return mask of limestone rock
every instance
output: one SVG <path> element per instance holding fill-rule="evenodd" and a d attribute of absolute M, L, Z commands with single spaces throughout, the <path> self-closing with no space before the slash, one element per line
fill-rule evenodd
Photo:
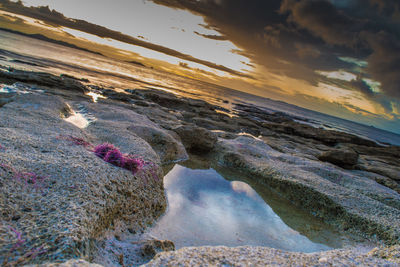
<path fill-rule="evenodd" d="M 188 150 L 192 151 L 203 152 L 207 152 L 211 151 L 214 147 L 217 141 L 217 135 L 214 133 L 204 128 L 193 126 L 187 125 L 189 126 L 181 126 L 173 130 L 180 136 L 180 137 L 184 145 Z"/>
<path fill-rule="evenodd" d="M 165 164 L 189 158 L 183 145 L 174 138 L 166 131 L 162 129 L 153 127 L 149 127 L 137 125 L 132 125 L 127 128 L 128 130 L 133 132 L 140 137 L 147 141 L 157 153 L 160 157 L 162 163 Z"/>
<path fill-rule="evenodd" d="M 331 150 L 326 152 L 322 154 L 317 158 L 321 160 L 322 161 L 329 162 L 338 166 L 348 169 L 352 169 L 354 165 L 356 165 L 358 161 L 358 154 L 354 151 L 350 150 L 346 150 L 336 149 L 335 150 Z"/>
<path fill-rule="evenodd" d="M 7 71 L 0 70 L 0 77 L 4 80 L 17 81 L 34 84 L 41 86 L 46 86 L 59 89 L 77 91 L 83 93 L 87 92 L 88 90 L 84 84 L 78 79 L 74 77 L 66 75 L 57 76 L 55 75 L 43 72 L 36 72 L 21 70 L 11 69 Z"/>
<path fill-rule="evenodd" d="M 100 239 L 106 230 L 111 230 L 117 225 L 122 228 L 129 227 L 139 230 L 155 220 L 166 209 L 166 202 L 162 180 L 162 171 L 158 163 L 146 165 L 143 169 L 134 175 L 129 171 L 112 165 L 95 156 L 89 147 L 77 145 L 65 138 L 71 136 L 96 144 L 107 141 L 100 133 L 121 142 L 113 143 L 125 153 L 135 151 L 138 157 L 150 160 L 157 156 L 148 143 L 127 131 L 121 133 L 118 127 L 106 120 L 106 109 L 102 115 L 98 125 L 91 125 L 93 132 L 87 128 L 81 129 L 62 119 L 61 115 L 67 104 L 63 98 L 51 95 L 31 93 L 17 96 L 14 101 L 1 108 L 0 125 L 0 183 L 1 187 L 0 202 L 0 265 L 6 262 L 17 265 L 40 263 L 49 261 L 60 262 L 73 258 L 90 256 L 96 238 Z"/>
<path fill-rule="evenodd" d="M 378 248 L 369 253 L 368 249 L 358 248 L 350 249 L 334 250 L 312 253 L 304 253 L 288 252 L 276 249 L 264 247 L 254 247 L 246 246 L 233 248 L 220 246 L 218 247 L 193 247 L 183 248 L 176 251 L 166 252 L 159 253 L 152 261 L 144 265 L 148 267 L 157 266 L 394 266 L 400 265 L 399 254 L 400 249 L 398 247 L 386 248 Z"/>
<path fill-rule="evenodd" d="M 63 263 L 52 263 L 36 265 L 28 265 L 24 267 L 101 267 L 103 266 L 95 263 L 90 263 L 82 259 L 71 259 L 73 260 L 69 260 Z"/>
<path fill-rule="evenodd" d="M 88 126 L 88 131 L 103 139 L 105 142 L 109 142 L 127 148 L 128 152 L 134 155 L 138 153 L 137 147 L 128 149 L 129 147 L 130 139 L 138 139 L 146 142 L 144 145 L 150 145 L 152 150 L 158 155 L 153 156 L 152 161 L 156 162 L 159 161 L 164 164 L 188 158 L 185 147 L 178 141 L 167 131 L 148 119 L 148 117 L 137 113 L 131 110 L 128 105 L 123 104 L 117 105 L 115 103 L 107 101 L 99 101 L 99 103 L 76 103 L 74 104 L 84 106 L 87 111 L 96 117 L 96 121 Z M 159 158 L 159 160 L 154 159 Z"/>
<path fill-rule="evenodd" d="M 142 253 L 143 253 L 145 257 L 150 257 L 150 258 L 154 257 L 157 253 L 165 251 L 173 251 L 175 250 L 175 246 L 173 242 L 168 240 L 157 240 L 153 239 L 151 240 L 147 240 L 142 246 Z"/>

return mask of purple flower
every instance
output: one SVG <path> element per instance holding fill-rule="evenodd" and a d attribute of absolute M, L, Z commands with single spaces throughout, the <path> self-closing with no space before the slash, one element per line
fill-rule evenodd
<path fill-rule="evenodd" d="M 114 150 L 116 149 L 113 145 L 108 143 L 104 143 L 104 144 L 99 145 L 95 147 L 94 151 L 95 155 L 103 159 L 104 159 L 106 155 L 110 150 Z"/>
<path fill-rule="evenodd" d="M 128 157 L 124 157 L 123 163 L 122 167 L 130 171 L 134 174 L 143 167 L 143 161 L 140 159 L 132 158 Z"/>
<path fill-rule="evenodd" d="M 108 151 L 104 158 L 104 162 L 105 161 L 114 165 L 120 167 L 123 165 L 123 158 L 124 160 L 122 153 L 117 149 L 113 149 Z"/>

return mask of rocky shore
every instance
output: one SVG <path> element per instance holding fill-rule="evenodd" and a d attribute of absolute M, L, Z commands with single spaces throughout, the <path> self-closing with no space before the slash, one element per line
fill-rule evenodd
<path fill-rule="evenodd" d="M 0 263 L 6 266 L 18 266 L 26 264 L 43 264 L 47 266 L 97 266 L 88 262 L 100 262 L 98 253 L 107 241 L 127 231 L 133 233 L 144 231 L 165 211 L 166 202 L 162 180 L 162 166 L 187 159 L 189 152 L 199 154 L 252 177 L 255 181 L 271 188 L 309 213 L 322 219 L 341 231 L 353 234 L 376 244 L 377 249 L 350 248 L 310 254 L 286 252 L 263 247 L 212 247 L 184 248 L 177 251 L 160 252 L 174 248 L 163 241 L 144 241 L 134 248 L 140 253 L 153 256 L 160 251 L 147 266 L 229 265 L 236 266 L 261 265 L 393 265 L 400 264 L 400 157 L 400 147 L 380 144 L 354 135 L 312 127 L 289 115 L 278 112 L 266 112 L 255 105 L 233 104 L 233 112 L 201 100 L 181 97 L 155 89 L 117 91 L 92 85 L 88 81 L 65 75 L 61 76 L 17 70 L 0 70 L 0 84 L 6 84 L 0 92 L 0 208 Z M 124 154 L 145 163 L 136 173 L 99 158 L 93 151 L 93 146 L 111 143 Z M 126 255 L 114 255 L 113 264 L 122 266 L 127 262 Z M 94 102 L 88 92 L 95 92 L 106 97 Z"/>

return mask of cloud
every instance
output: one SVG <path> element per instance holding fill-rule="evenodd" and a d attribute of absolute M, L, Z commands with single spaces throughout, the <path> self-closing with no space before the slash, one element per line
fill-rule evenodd
<path fill-rule="evenodd" d="M 332 83 L 345 89 L 357 91 L 375 104 L 380 105 L 389 113 L 399 106 L 400 94 L 400 1 L 394 0 L 251 0 L 151 0 L 156 3 L 173 8 L 187 10 L 203 17 L 206 24 L 202 27 L 218 31 L 221 35 L 205 35 L 198 32 L 196 34 L 215 40 L 228 40 L 235 44 L 242 52 L 240 54 L 250 59 L 250 65 L 263 72 L 254 75 L 264 74 L 265 88 L 279 83 L 268 83 L 268 79 L 279 79 L 283 82 L 287 80 L 299 80 L 313 90 L 320 82 Z M 42 16 L 64 26 L 88 32 L 96 32 L 99 36 L 111 38 L 156 50 L 187 60 L 246 77 L 244 73 L 234 71 L 210 62 L 204 62 L 168 48 L 162 47 L 82 21 L 68 19 L 54 11 L 43 9 L 24 9 L 25 14 L 38 18 Z M 343 71 L 358 76 L 355 81 L 339 81 L 319 73 Z M 370 79 L 380 83 L 379 93 L 364 79 Z M 304 86 L 302 93 L 307 96 L 307 86 Z M 291 89 L 295 92 L 299 89 L 295 86 Z M 22 7 L 13 8 L 22 12 Z M 0 3 L 10 2 L 6 0 L 0 0 Z M 342 105 L 340 111 L 346 109 Z M 330 110 L 330 114 L 337 114 Z M 290 90 L 285 88 L 285 93 Z"/>
<path fill-rule="evenodd" d="M 356 54 L 360 52 L 367 57 L 368 65 L 367 72 L 375 79 L 381 82 L 383 91 L 390 97 L 400 98 L 400 34 L 399 30 L 393 29 L 393 24 L 385 16 L 391 17 L 399 6 L 399 2 L 391 1 L 383 1 L 371 0 L 370 5 L 378 7 L 378 13 L 370 13 L 371 11 L 365 9 L 370 7 L 363 1 L 364 9 L 358 1 L 354 1 L 356 2 L 349 6 L 346 14 L 346 9 L 340 10 L 332 3 L 326 0 L 284 0 L 280 10 L 281 12 L 290 14 L 288 20 L 309 31 L 316 36 L 321 38 L 326 42 L 333 45 L 341 45 L 346 46 L 351 49 Z M 369 87 L 361 81 L 357 86 L 361 92 L 369 94 L 367 89 Z M 362 19 L 358 18 L 354 9 L 358 7 L 358 13 L 366 16 Z"/>
<path fill-rule="evenodd" d="M 190 69 L 191 69 L 188 64 L 188 63 L 183 62 L 179 62 L 179 64 L 178 65 L 183 68 Z"/>
<path fill-rule="evenodd" d="M 205 38 L 211 39 L 213 40 L 224 41 L 229 39 L 225 36 L 221 35 L 212 35 L 202 34 L 198 32 L 194 31 L 194 33 Z"/>
<path fill-rule="evenodd" d="M 350 82 L 331 81 L 331 83 L 340 84 L 345 89 L 358 91 L 368 99 L 382 106 L 387 112 L 391 112 L 391 103 L 400 101 L 400 20 L 396 20 L 400 9 L 400 4 L 398 0 L 357 0 L 350 1 L 336 0 L 282 0 L 268 1 L 222 0 L 217 2 L 209 0 L 153 0 L 154 2 L 176 8 L 185 9 L 203 16 L 210 27 L 220 32 L 244 51 L 243 54 L 250 58 L 253 64 L 261 65 L 271 73 L 305 81 L 314 86 L 321 82 L 326 82 L 328 78 L 314 71 L 329 72 L 343 70 L 360 76 L 357 80 Z M 372 79 L 381 83 L 381 91 L 378 95 L 362 78 Z"/>
<path fill-rule="evenodd" d="M 381 82 L 383 91 L 388 95 L 400 99 L 400 40 L 395 38 L 396 37 L 383 31 L 376 34 L 368 33 L 366 37 L 367 40 L 374 52 L 368 57 L 369 64 L 367 68 L 373 78 L 378 81 Z"/>
<path fill-rule="evenodd" d="M 318 49 L 313 46 L 309 44 L 295 43 L 296 53 L 301 59 L 306 58 L 312 57 L 313 58 L 318 58 L 321 54 L 321 53 Z"/>
<path fill-rule="evenodd" d="M 334 44 L 342 44 L 346 45 L 354 43 L 354 39 L 361 28 L 361 21 L 354 19 L 339 11 L 331 2 L 327 1 L 306 0 L 300 1 L 288 0 L 284 0 L 281 5 L 280 12 L 290 14 L 289 20 L 295 23 L 301 27 L 307 29 L 315 35 L 322 38 L 326 42 Z"/>
<path fill-rule="evenodd" d="M 375 93 L 370 87 L 361 77 L 357 77 L 357 79 L 355 80 L 350 81 L 349 84 L 351 87 L 362 93 L 366 96 L 370 98 L 374 96 L 375 94 Z"/>
<path fill-rule="evenodd" d="M 73 19 L 65 17 L 64 15 L 54 10 L 50 10 L 49 7 L 26 7 L 20 2 L 15 3 L 8 0 L 0 0 L 0 9 L 42 20 L 48 23 L 55 24 L 91 34 L 104 38 L 109 38 L 126 43 L 143 47 L 162 53 L 185 60 L 195 62 L 209 67 L 215 69 L 229 73 L 233 75 L 254 79 L 251 75 L 243 73 L 215 63 L 208 61 L 196 58 L 190 55 L 182 53 L 173 49 L 152 43 L 106 28 L 102 26 L 90 23 L 83 20 Z"/>

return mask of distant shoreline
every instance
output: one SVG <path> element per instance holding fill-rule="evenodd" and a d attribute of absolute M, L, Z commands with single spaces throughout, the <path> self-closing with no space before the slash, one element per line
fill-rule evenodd
<path fill-rule="evenodd" d="M 45 36 L 41 34 L 29 34 L 13 30 L 0 27 L 0 30 L 3 31 L 28 37 L 35 39 L 52 43 L 64 46 L 75 49 L 80 50 L 94 54 L 104 56 L 103 54 L 99 52 L 95 52 L 88 49 L 83 48 L 73 44 L 66 42 L 52 39 Z"/>

